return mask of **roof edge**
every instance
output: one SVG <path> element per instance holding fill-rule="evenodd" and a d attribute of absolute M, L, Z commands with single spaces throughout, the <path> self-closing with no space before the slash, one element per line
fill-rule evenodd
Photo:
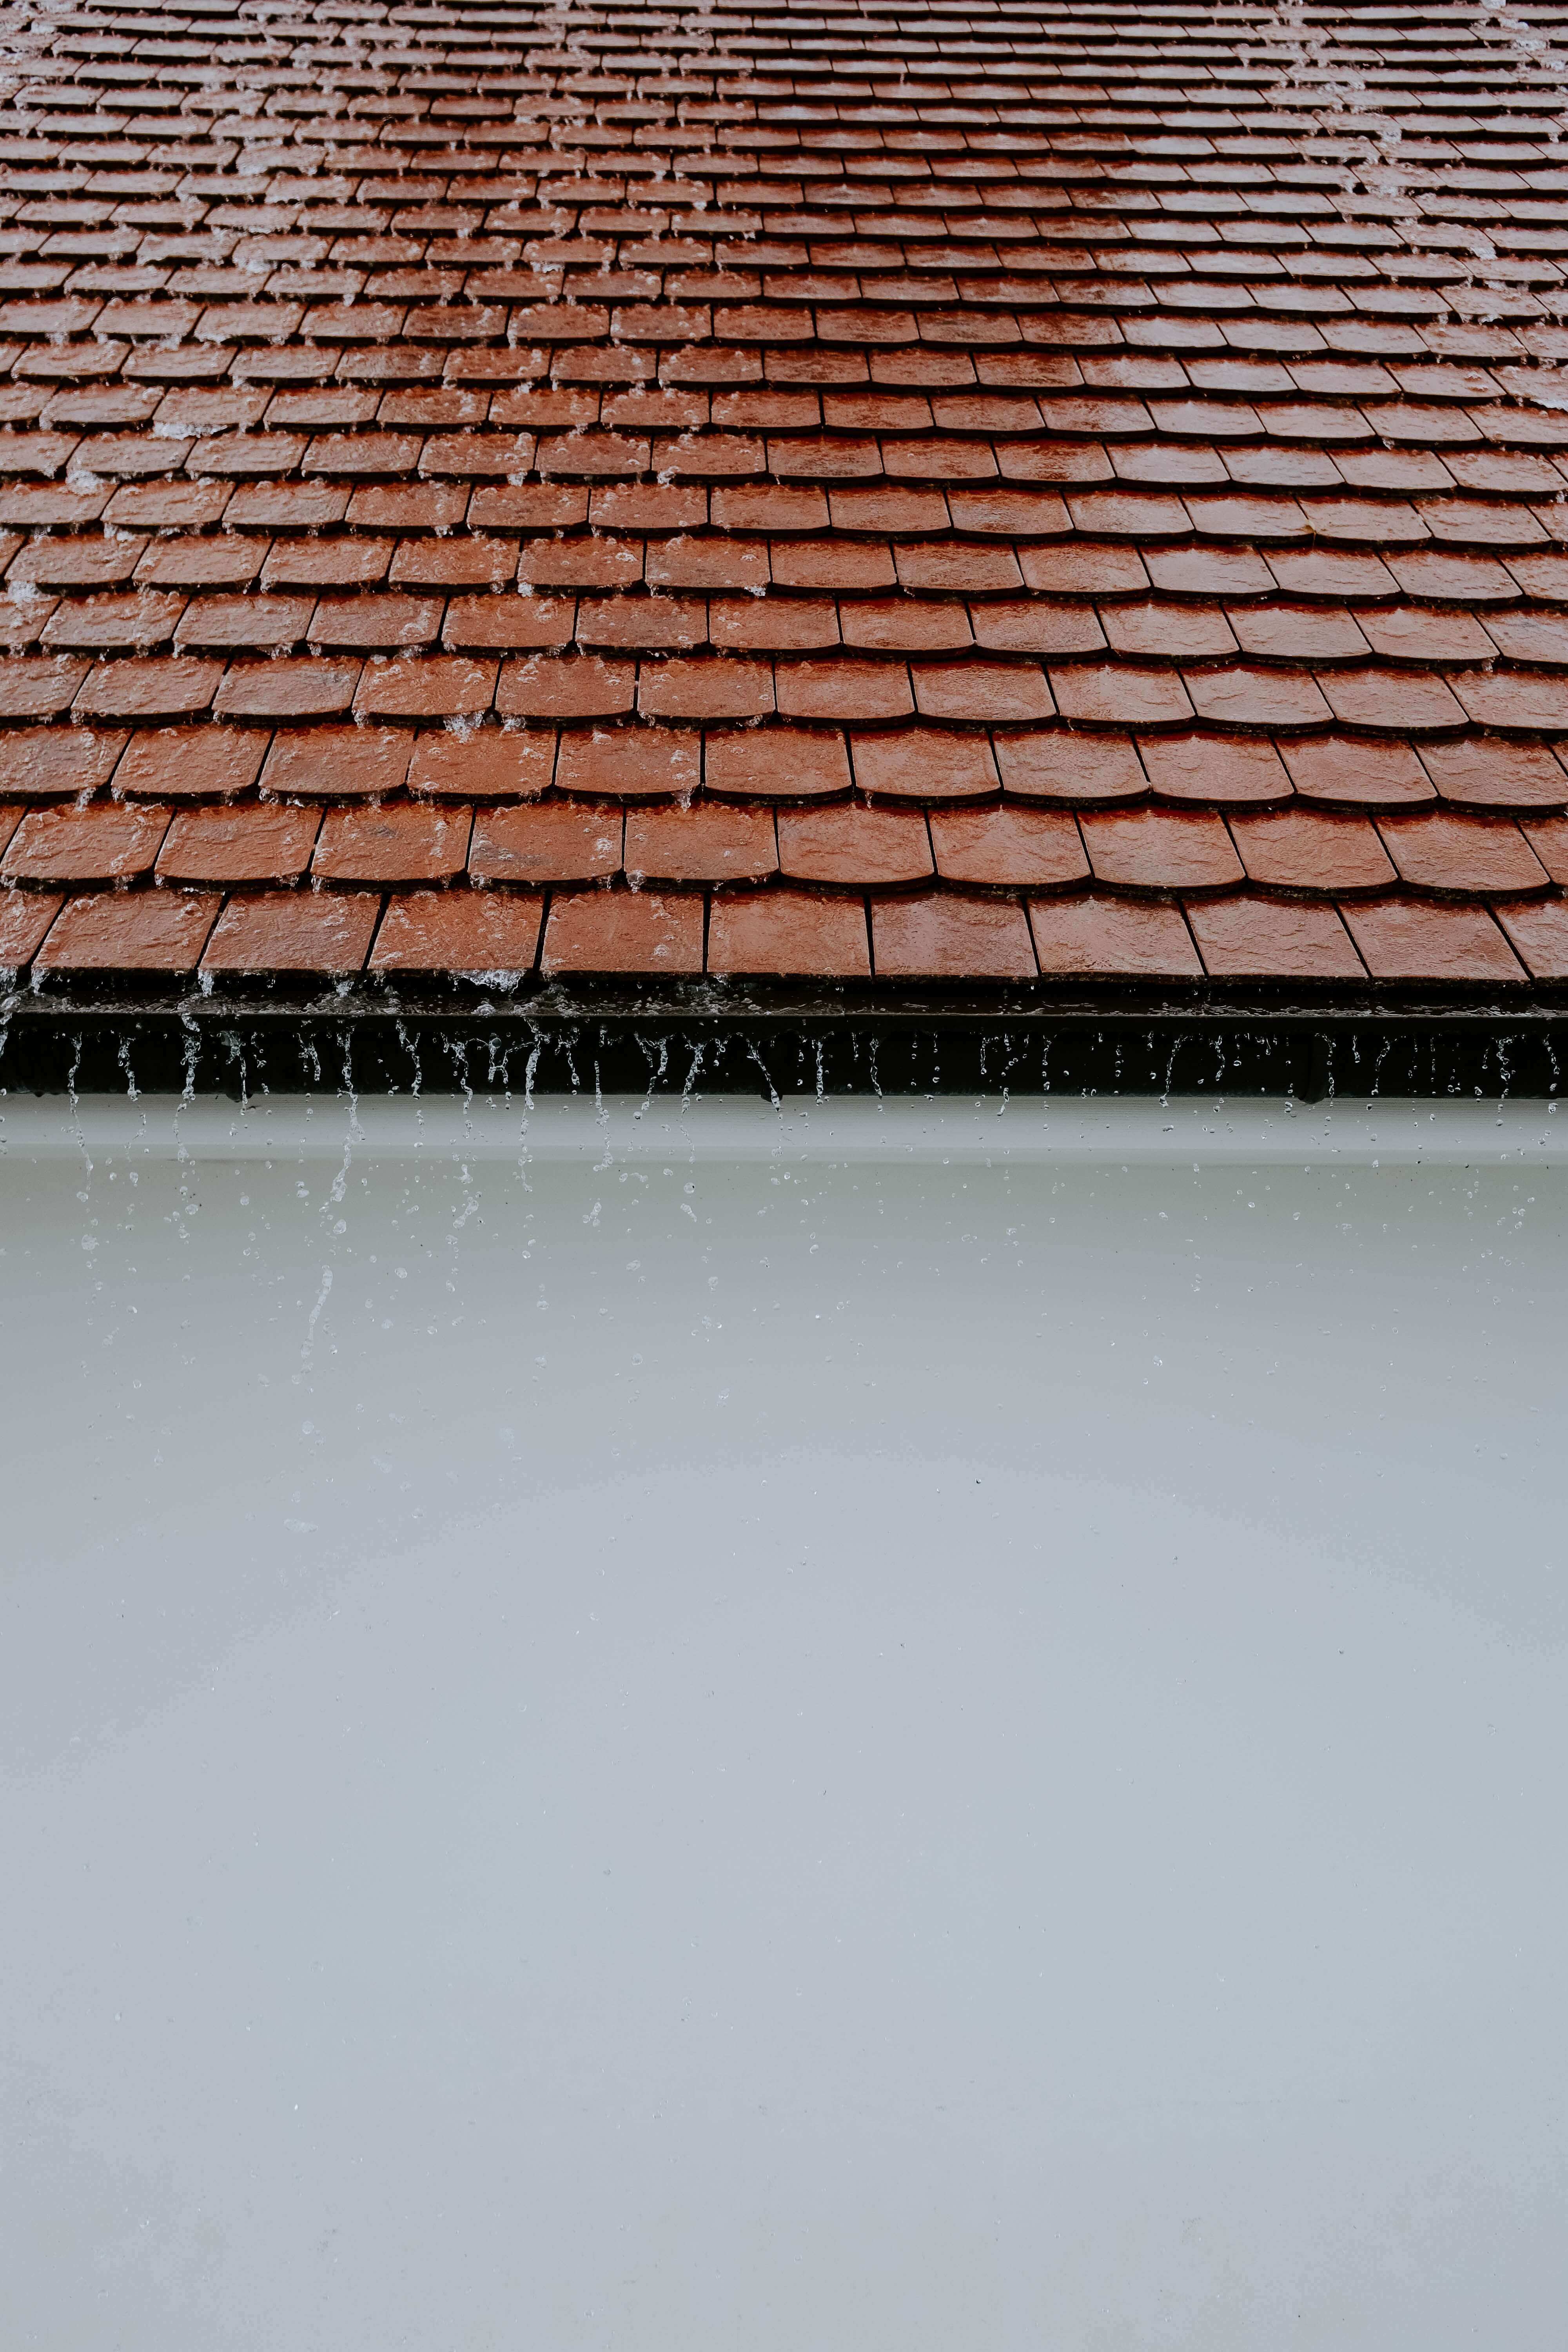
<path fill-rule="evenodd" d="M 744 996 L 710 990 L 598 988 L 512 995 L 475 987 L 395 991 L 360 984 L 291 996 L 113 992 L 15 996 L 0 1003 L 0 1095 L 132 1095 L 431 1094 L 837 1095 L 1259 1096 L 1320 1101 L 1335 1096 L 1552 1099 L 1568 1080 L 1568 1002 L 1415 992 L 1325 1001 L 1209 991 L 1047 998 L 1038 992 L 900 998 L 896 1005 L 784 987 Z"/>

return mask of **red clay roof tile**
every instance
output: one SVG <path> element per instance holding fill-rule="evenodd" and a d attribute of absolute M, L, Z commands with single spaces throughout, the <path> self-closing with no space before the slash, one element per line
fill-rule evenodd
<path fill-rule="evenodd" d="M 151 870 L 171 818 L 166 806 L 95 802 L 87 805 L 52 806 L 27 814 L 11 838 L 0 872 L 6 881 L 89 885 L 128 880 Z"/>
<path fill-rule="evenodd" d="M 425 646 L 433 644 L 441 632 L 444 605 L 438 601 L 395 594 L 363 594 L 323 598 L 315 604 L 299 635 L 308 635 L 310 646 L 329 651 L 353 650 L 378 655 L 407 646 Z"/>
<path fill-rule="evenodd" d="M 163 890 L 76 896 L 68 900 L 44 940 L 35 960 L 47 971 L 118 971 L 183 974 L 195 971 L 221 902 L 216 896 Z"/>
<path fill-rule="evenodd" d="M 534 798 L 548 790 L 553 779 L 557 739 L 553 730 L 510 730 L 490 728 L 468 732 L 447 730 L 422 732 L 415 740 L 405 779 L 409 792 L 444 798 L 508 800 Z"/>
<path fill-rule="evenodd" d="M 1365 816 L 1331 814 L 1319 809 L 1296 809 L 1236 814 L 1229 829 L 1250 881 L 1278 890 L 1342 893 L 1379 890 L 1393 886 L 1395 870 L 1373 824 Z"/>
<path fill-rule="evenodd" d="M 474 881 L 540 884 L 608 879 L 621 871 L 625 819 L 621 805 L 553 802 L 543 805 L 500 806 L 477 810 L 468 853 L 468 871 Z"/>
<path fill-rule="evenodd" d="M 1422 746 L 1422 763 L 1443 800 L 1459 804 L 1485 808 L 1547 808 L 1568 803 L 1568 775 L 1547 745 L 1515 742 L 1504 738 L 1479 736 L 1458 741 Z"/>
<path fill-rule="evenodd" d="M 690 797 L 700 782 L 700 738 L 693 731 L 640 729 L 624 729 L 590 734 L 570 733 L 563 737 L 556 761 L 556 784 L 563 792 L 628 799 Z"/>
<path fill-rule="evenodd" d="M 229 668 L 218 691 L 215 707 L 218 719 L 290 721 L 336 716 L 350 709 L 362 667 L 358 661 L 321 658 L 285 658 L 237 664 Z"/>
<path fill-rule="evenodd" d="M 332 806 L 325 812 L 312 863 L 312 873 L 318 880 L 370 885 L 447 880 L 466 868 L 471 822 L 470 809 L 444 803 L 398 802 L 370 807 Z"/>
<path fill-rule="evenodd" d="M 1568 818 L 1554 816 L 1546 819 L 1521 819 L 1521 830 L 1534 855 L 1554 883 L 1563 884 L 1568 877 Z"/>
<path fill-rule="evenodd" d="M 1180 677 L 1163 669 L 1129 662 L 1054 666 L 1048 673 L 1058 709 L 1065 720 L 1095 724 L 1146 727 L 1191 725 L 1194 712 Z"/>
<path fill-rule="evenodd" d="M 672 657 L 640 664 L 637 708 L 643 718 L 701 720 L 742 719 L 766 717 L 775 709 L 772 666 L 763 663 L 710 656 Z"/>
<path fill-rule="evenodd" d="M 1186 922 L 1176 907 L 1157 901 L 1138 901 L 1099 894 L 1050 900 L 1030 900 L 1028 911 L 1041 973 L 1047 976 L 1119 979 L 1190 979 L 1199 976 L 1202 967 Z"/>
<path fill-rule="evenodd" d="M 542 961 L 545 972 L 613 972 L 677 976 L 698 973 L 703 969 L 705 906 L 701 893 L 663 894 L 649 890 L 597 890 L 558 893 L 552 899 Z"/>
<path fill-rule="evenodd" d="M 1123 734 L 1077 734 L 1063 729 L 1036 734 L 1001 737 L 995 743 L 995 755 L 1005 791 L 1010 796 L 1087 804 L 1142 795 L 1148 792 L 1148 780 L 1131 739 Z"/>
<path fill-rule="evenodd" d="M 0 777 L 19 887 L 0 897 L 0 956 L 52 969 L 187 970 L 206 899 L 144 880 L 236 885 L 205 954 L 209 971 L 356 971 L 371 953 L 385 884 L 422 882 L 387 908 L 374 970 L 531 971 L 543 901 L 485 883 L 596 884 L 625 868 L 681 887 L 560 894 L 542 936 L 547 969 L 673 973 L 712 971 L 863 981 L 954 980 L 1032 976 L 1024 894 L 1045 980 L 1562 980 L 1568 714 L 1568 422 L 1552 402 L 1555 190 L 1542 124 L 1567 92 L 1453 7 L 1409 30 L 1330 10 L 1312 35 L 1352 96 L 1290 49 L 1259 55 L 1254 24 L 716 16 L 696 50 L 658 24 L 586 16 L 604 72 L 511 27 L 336 18 L 226 19 L 194 84 L 179 43 L 137 50 L 132 123 L 81 0 L 50 16 L 52 122 L 24 142 L 67 181 L 116 141 L 179 137 L 169 192 L 16 184 L 0 473 Z M 269 184 L 230 135 L 257 77 L 376 89 L 349 100 L 357 147 L 308 118 Z M 1391 117 L 1402 125 L 1401 215 L 1353 175 L 1358 140 Z M 226 240 L 260 199 L 282 242 L 241 268 Z M 112 212 L 113 255 L 52 253 L 56 230 L 96 241 Z M 275 890 L 312 850 L 331 890 Z M 498 58 L 530 83 L 515 118 Z M 307 101 L 271 97 L 279 138 Z"/>
<path fill-rule="evenodd" d="M 838 633 L 846 645 L 892 654 L 928 654 L 966 648 L 973 642 L 967 614 L 963 606 L 938 602 L 923 603 L 903 597 L 847 601 L 838 614 Z"/>
<path fill-rule="evenodd" d="M 571 597 L 493 594 L 454 597 L 446 608 L 445 625 L 441 626 L 439 606 L 431 608 L 445 646 L 460 651 L 508 652 L 566 646 L 573 642 L 577 606 Z"/>
<path fill-rule="evenodd" d="M 520 892 L 425 890 L 391 897 L 375 939 L 371 970 L 427 973 L 447 971 L 506 976 L 531 971 L 536 961 L 543 919 L 543 898 Z"/>
<path fill-rule="evenodd" d="M 636 701 L 636 663 L 625 660 L 605 660 L 592 655 L 563 659 L 546 655 L 526 659 L 511 659 L 502 663 L 494 698 L 496 711 L 503 718 L 577 719 L 606 719 L 630 713 Z"/>
<path fill-rule="evenodd" d="M 752 803 L 735 805 L 709 801 L 691 805 L 636 806 L 627 811 L 624 854 L 626 871 L 635 886 L 645 879 L 674 883 L 720 883 L 763 879 L 774 872 L 778 863 L 773 811 Z"/>
<path fill-rule="evenodd" d="M 1142 764 L 1156 794 L 1163 799 L 1237 805 L 1290 798 L 1291 782 L 1273 741 L 1257 737 L 1228 738 L 1193 733 L 1180 736 L 1142 738 L 1138 747 Z"/>
<path fill-rule="evenodd" d="M 222 667 L 215 662 L 188 657 L 110 660 L 97 665 L 83 680 L 72 706 L 77 716 L 87 719 L 104 719 L 146 723 L 162 719 L 192 717 L 206 711 L 223 677 Z"/>
<path fill-rule="evenodd" d="M 865 887 L 879 885 L 902 885 L 922 880 L 934 871 L 927 817 L 912 810 L 868 806 L 856 803 L 809 808 L 780 808 L 777 814 L 778 856 L 781 872 L 794 879 Z"/>
<path fill-rule="evenodd" d="M 709 930 L 708 969 L 717 975 L 768 975 L 858 980 L 870 977 L 870 964 L 866 907 L 862 898 L 781 887 L 772 890 L 726 892 L 713 901 Z"/>
<path fill-rule="evenodd" d="M 1330 806 L 1369 809 L 1411 805 L 1433 801 L 1436 788 L 1412 747 L 1403 743 L 1331 734 L 1280 741 L 1279 754 L 1298 794 Z"/>
<path fill-rule="evenodd" d="M 1259 895 L 1194 901 L 1188 915 L 1205 969 L 1213 977 L 1319 981 L 1360 980 L 1363 964 L 1333 907 L 1280 901 Z"/>
<path fill-rule="evenodd" d="M 1075 819 L 1068 813 L 1010 806 L 993 808 L 944 807 L 931 811 L 930 824 L 937 873 L 943 880 L 973 886 L 1033 889 L 1058 887 L 1089 879 L 1089 864 Z"/>
<path fill-rule="evenodd" d="M 876 972 L 884 977 L 989 981 L 1034 977 L 1037 967 L 1024 908 L 1017 901 L 964 897 L 952 893 L 873 899 L 871 908 L 873 952 Z"/>
<path fill-rule="evenodd" d="M 440 655 L 414 659 L 370 660 L 363 668 L 354 699 L 355 714 L 368 719 L 401 720 L 476 719 L 487 711 L 494 699 L 498 664 L 451 655 Z"/>
<path fill-rule="evenodd" d="M 131 737 L 121 730 L 73 727 L 45 730 L 24 728 L 0 731 L 0 795 L 39 798 L 92 793 L 109 782 Z"/>
<path fill-rule="evenodd" d="M 879 734 L 851 734 L 850 744 L 857 782 L 862 791 L 872 797 L 931 802 L 988 797 L 998 793 L 999 781 L 990 745 L 984 737 L 954 735 L 931 729 L 917 727 Z"/>
<path fill-rule="evenodd" d="M 1343 919 L 1373 979 L 1489 982 L 1519 981 L 1524 975 L 1501 932 L 1486 909 L 1428 900 L 1392 898 L 1363 904 L 1347 903 Z"/>
<path fill-rule="evenodd" d="M 237 806 L 197 806 L 176 813 L 157 856 L 156 870 L 160 881 L 186 885 L 236 885 L 279 884 L 298 880 L 309 867 L 321 819 L 318 809 L 264 803 L 249 803 Z"/>
<path fill-rule="evenodd" d="M 1494 911 L 1514 950 L 1531 976 L 1539 982 L 1559 982 L 1568 979 L 1568 904 L 1560 899 L 1497 905 Z"/>
<path fill-rule="evenodd" d="M 64 902 L 61 896 L 14 889 L 0 890 L 0 971 L 15 973 L 26 968 L 35 957 Z"/>
<path fill-rule="evenodd" d="M 1444 811 L 1381 818 L 1378 830 L 1403 882 L 1411 887 L 1451 896 L 1521 894 L 1545 887 L 1549 877 L 1517 825 L 1509 819 L 1468 815 Z"/>
<path fill-rule="evenodd" d="M 381 894 L 368 891 L 337 893 L 307 889 L 264 893 L 230 898 L 219 919 L 202 961 L 204 970 L 216 974 L 305 973 L 329 976 L 352 974 L 363 970 L 381 911 Z"/>
<path fill-rule="evenodd" d="M 777 725 L 763 735 L 749 729 L 709 732 L 705 740 L 704 767 L 707 788 L 720 794 L 773 796 L 781 802 L 847 793 L 852 781 L 847 747 L 843 734 L 826 730 Z"/>
<path fill-rule="evenodd" d="M 848 657 L 837 661 L 796 660 L 779 664 L 775 679 L 776 706 L 782 715 L 796 719 L 860 722 L 895 719 L 912 715 L 914 704 L 907 668 L 902 659 L 876 662 Z"/>
<path fill-rule="evenodd" d="M 1161 809 L 1142 809 L 1134 811 L 1087 810 L 1079 820 L 1096 882 L 1140 889 L 1186 890 L 1227 887 L 1243 879 L 1243 869 L 1223 819 L 1215 814 Z"/>
<path fill-rule="evenodd" d="M 374 730 L 367 727 L 321 726 L 294 732 L 279 732 L 273 740 L 259 779 L 261 792 L 282 797 L 318 797 L 375 800 L 402 787 L 408 772 L 413 740 L 400 731 Z"/>

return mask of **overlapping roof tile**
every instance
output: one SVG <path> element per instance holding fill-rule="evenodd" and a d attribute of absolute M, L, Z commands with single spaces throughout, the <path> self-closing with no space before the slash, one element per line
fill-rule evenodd
<path fill-rule="evenodd" d="M 1547 985 L 1568 974 L 1568 8 L 1048 6 L 1009 0 L 678 9 L 323 0 L 68 0 L 0 12 L 0 961 L 43 976 L 511 973 L 922 982 Z"/>

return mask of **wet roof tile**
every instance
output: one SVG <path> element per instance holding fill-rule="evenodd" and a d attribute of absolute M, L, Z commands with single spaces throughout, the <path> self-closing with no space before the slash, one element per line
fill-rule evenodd
<path fill-rule="evenodd" d="M 0 271 L 0 964 L 45 971 L 726 974 L 871 983 L 1106 981 L 1558 984 L 1568 963 L 1568 404 L 1561 246 L 1568 250 L 1567 68 L 1473 9 L 1434 3 L 1416 22 L 1345 4 L 1297 22 L 1249 5 L 1136 19 L 1117 8 L 788 6 L 685 20 L 477 1 L 228 13 L 67 0 L 0 28 L 0 163 L 9 221 Z"/>

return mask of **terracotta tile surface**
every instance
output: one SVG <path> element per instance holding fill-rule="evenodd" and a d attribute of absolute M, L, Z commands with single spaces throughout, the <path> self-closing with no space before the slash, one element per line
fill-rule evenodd
<path fill-rule="evenodd" d="M 395 897 L 388 902 L 371 959 L 372 970 L 419 972 L 454 971 L 509 975 L 531 971 L 535 964 L 543 916 L 542 897 L 473 890 L 426 891 Z"/>
<path fill-rule="evenodd" d="M 870 976 L 866 907 L 862 898 L 818 895 L 794 887 L 767 891 L 741 891 L 715 898 L 710 926 L 707 967 L 716 974 L 863 979 Z"/>
<path fill-rule="evenodd" d="M 873 951 L 877 971 L 889 977 L 908 978 L 930 974 L 943 978 L 989 980 L 1034 978 L 1037 963 L 1023 907 L 994 898 L 969 898 L 953 892 L 875 900 L 871 910 Z"/>
<path fill-rule="evenodd" d="M 662 894 L 650 891 L 616 890 L 560 893 L 552 899 L 542 958 L 545 972 L 658 972 L 674 976 L 700 972 L 704 967 L 704 906 L 700 896 Z"/>
<path fill-rule="evenodd" d="M 933 862 L 928 821 L 922 812 L 879 807 L 852 803 L 805 809 L 781 809 L 776 817 L 780 870 L 791 879 L 865 887 L 915 883 L 932 875 Z"/>
<path fill-rule="evenodd" d="M 861 981 L 895 994 L 920 980 L 1554 984 L 1568 979 L 1568 65 L 1552 41 L 1468 8 L 1155 11 L 920 6 L 629 16 L 592 5 L 125 7 L 68 0 L 0 22 L 0 965 L 48 971 L 714 973 Z"/>
<path fill-rule="evenodd" d="M 2 867 L 5 880 L 13 883 L 90 884 L 126 880 L 150 873 L 169 823 L 169 809 L 96 801 L 86 805 L 53 806 L 29 812 L 11 838 Z"/>
<path fill-rule="evenodd" d="M 756 881 L 770 876 L 778 866 L 773 810 L 752 804 L 731 805 L 708 801 L 694 805 L 663 804 L 636 806 L 627 811 L 624 862 L 633 881 L 650 879 L 679 884 Z"/>
<path fill-rule="evenodd" d="M 1096 882 L 1137 889 L 1185 890 L 1229 886 L 1243 879 L 1243 868 L 1223 819 L 1215 813 L 1146 809 L 1129 813 L 1089 811 L 1079 820 Z"/>
<path fill-rule="evenodd" d="M 116 794 L 161 799 L 226 799 L 244 793 L 258 781 L 267 749 L 266 739 L 252 732 L 217 726 L 196 729 L 150 730 L 134 734 L 112 775 Z"/>
<path fill-rule="evenodd" d="M 1373 978 L 1470 982 L 1516 982 L 1523 976 L 1508 942 L 1489 912 L 1481 908 L 1407 898 L 1393 898 L 1363 905 L 1347 904 L 1343 919 Z"/>
<path fill-rule="evenodd" d="M 61 897 L 36 892 L 13 892 L 0 898 L 0 971 L 15 973 L 30 964 L 64 903 Z"/>
<path fill-rule="evenodd" d="M 61 909 L 38 950 L 37 961 L 44 970 L 65 971 L 120 970 L 184 974 L 195 971 L 221 902 L 216 896 L 170 891 L 73 896 Z"/>
<path fill-rule="evenodd" d="M 255 974 L 274 971 L 329 975 L 351 975 L 363 967 L 381 910 L 380 896 L 306 891 L 269 892 L 231 898 L 219 919 L 202 963 L 212 973 Z"/>
<path fill-rule="evenodd" d="M 1197 977 L 1202 968 L 1188 928 L 1178 908 L 1162 902 L 1142 902 L 1099 894 L 1049 901 L 1031 901 L 1028 910 L 1041 973 L 1047 976 L 1099 978 L 1180 979 Z"/>
<path fill-rule="evenodd" d="M 1303 891 L 1343 893 L 1374 891 L 1393 885 L 1396 870 L 1374 824 L 1366 816 L 1331 814 L 1310 805 L 1237 814 L 1231 819 L 1230 833 L 1250 881 L 1261 886 Z M 1416 825 L 1431 821 L 1417 817 Z"/>
<path fill-rule="evenodd" d="M 977 809 L 946 808 L 932 812 L 930 822 L 937 871 L 943 880 L 1001 888 L 1040 888 L 1088 880 L 1089 866 L 1079 828 L 1070 814 L 1014 806 Z"/>
<path fill-rule="evenodd" d="M 312 863 L 312 873 L 320 880 L 373 886 L 417 881 L 447 881 L 465 871 L 471 825 L 471 810 L 442 803 L 396 802 L 379 805 L 330 808 L 324 816 Z"/>
<path fill-rule="evenodd" d="M 318 808 L 273 804 L 235 809 L 220 805 L 184 809 L 174 816 L 157 856 L 156 870 L 159 880 L 190 886 L 281 884 L 299 880 L 309 868 L 321 819 Z"/>
<path fill-rule="evenodd" d="M 1533 978 L 1542 982 L 1568 981 L 1568 905 L 1559 898 L 1545 902 L 1536 901 L 1515 906 L 1501 904 L 1494 910 L 1515 951 Z"/>
<path fill-rule="evenodd" d="M 477 811 L 469 846 L 468 871 L 476 883 L 512 882 L 543 884 L 608 879 L 621 871 L 626 814 L 619 805 L 559 803 Z"/>
<path fill-rule="evenodd" d="M 1207 971 L 1216 977 L 1342 980 L 1363 978 L 1363 966 L 1338 915 L 1331 906 L 1284 903 L 1258 895 L 1194 902 L 1189 911 L 1192 929 Z"/>

